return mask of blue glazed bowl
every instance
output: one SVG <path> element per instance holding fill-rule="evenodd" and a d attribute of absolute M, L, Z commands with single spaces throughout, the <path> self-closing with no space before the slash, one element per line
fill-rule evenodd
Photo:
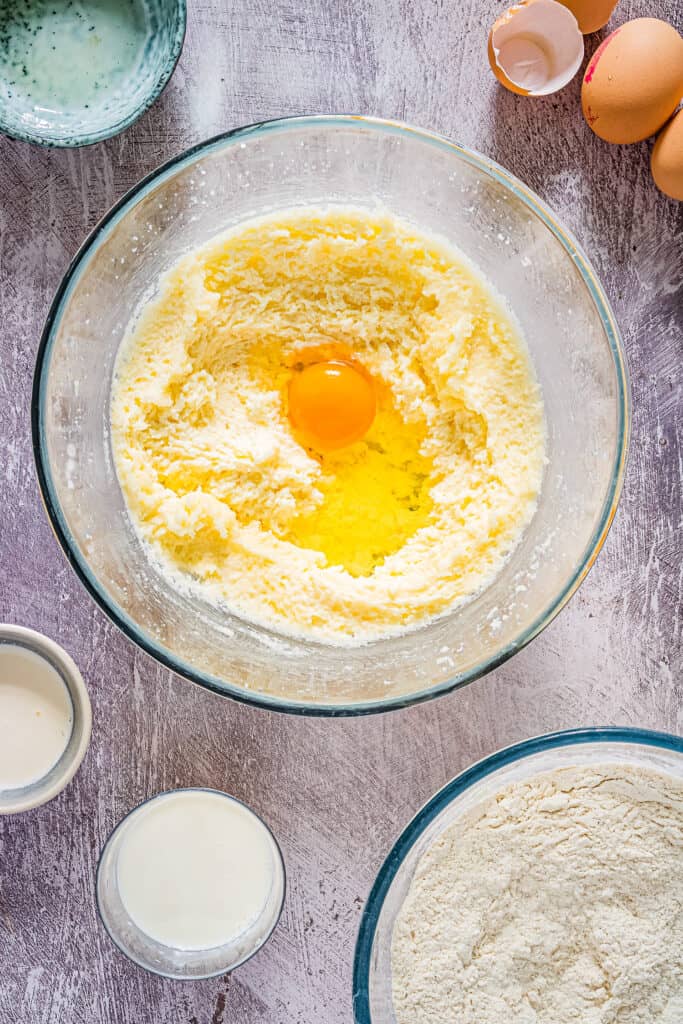
<path fill-rule="evenodd" d="M 394 926 L 421 858 L 434 841 L 462 815 L 492 796 L 508 784 L 526 780 L 541 772 L 569 766 L 616 762 L 656 770 L 679 779 L 683 778 L 683 737 L 631 728 L 589 728 L 543 735 L 511 746 L 497 752 L 463 771 L 432 797 L 418 812 L 396 841 L 379 872 L 363 912 L 356 945 L 353 976 L 354 1024 L 396 1024 L 392 998 L 391 950 Z"/>
<path fill-rule="evenodd" d="M 186 26 L 186 0 L 82 0 L 74 5 L 68 0 L 24 0 L 18 4 L 0 5 L 0 131 L 16 139 L 51 147 L 76 147 L 88 145 L 116 135 L 136 121 L 160 95 L 176 66 L 183 44 Z"/>

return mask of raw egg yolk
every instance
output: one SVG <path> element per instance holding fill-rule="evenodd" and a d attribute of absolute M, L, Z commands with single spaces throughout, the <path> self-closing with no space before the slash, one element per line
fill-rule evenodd
<path fill-rule="evenodd" d="M 362 439 L 372 425 L 376 412 L 375 390 L 372 381 L 366 373 L 352 363 L 340 360 L 330 360 L 311 364 L 296 372 L 290 381 L 288 399 L 289 417 L 293 427 L 307 445 L 322 452 L 340 449 Z"/>

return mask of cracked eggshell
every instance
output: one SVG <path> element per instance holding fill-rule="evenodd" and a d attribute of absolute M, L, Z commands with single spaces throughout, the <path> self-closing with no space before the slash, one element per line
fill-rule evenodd
<path fill-rule="evenodd" d="M 584 34 L 589 34 L 597 31 L 607 24 L 619 0 L 560 0 L 576 17 L 580 31 Z"/>
<path fill-rule="evenodd" d="M 552 0 L 521 0 L 497 19 L 489 33 L 488 52 L 490 65 L 499 82 L 511 91 L 521 95 L 539 96 L 548 95 L 561 89 L 574 77 L 582 62 L 584 51 L 583 37 L 573 14 L 562 4 Z"/>
<path fill-rule="evenodd" d="M 585 118 L 592 130 L 605 141 L 618 144 L 635 143 L 655 134 L 673 113 L 683 95 L 683 38 L 672 25 L 654 18 L 639 18 L 624 24 L 603 41 L 589 62 L 582 84 L 582 106 Z"/>
<path fill-rule="evenodd" d="M 663 193 L 672 198 L 683 202 L 683 109 L 680 109 L 658 136 L 651 157 L 651 172 L 656 185 Z"/>

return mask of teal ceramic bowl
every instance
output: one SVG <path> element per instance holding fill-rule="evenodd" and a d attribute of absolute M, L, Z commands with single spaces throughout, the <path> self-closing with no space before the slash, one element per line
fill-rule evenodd
<path fill-rule="evenodd" d="M 174 70 L 183 45 L 186 23 L 186 0 L 17 0 L 8 4 L 0 3 L 0 131 L 14 138 L 46 146 L 75 147 L 88 145 L 118 134 L 138 119 L 160 94 Z"/>

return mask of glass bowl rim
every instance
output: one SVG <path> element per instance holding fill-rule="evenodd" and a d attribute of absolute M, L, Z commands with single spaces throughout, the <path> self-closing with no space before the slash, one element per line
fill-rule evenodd
<path fill-rule="evenodd" d="M 232 971 L 241 966 L 252 958 L 268 943 L 280 921 L 286 900 L 288 882 L 286 865 L 280 844 L 274 832 L 259 812 L 244 801 L 225 791 L 205 786 L 188 786 L 167 790 L 162 790 L 146 798 L 128 810 L 116 823 L 106 836 L 99 853 L 94 877 L 95 901 L 98 918 L 106 934 L 117 949 L 131 962 L 152 974 L 173 980 L 198 981 L 210 979 Z M 207 974 L 190 976 L 182 974 L 157 970 L 133 956 L 131 952 L 123 947 L 111 930 L 102 911 L 99 888 L 99 876 L 104 855 L 115 837 L 131 818 L 145 806 L 165 797 L 188 792 L 208 793 L 222 797 L 242 807 L 253 815 L 265 829 L 273 844 L 277 862 L 280 867 L 282 882 L 282 892 L 277 912 L 272 926 L 256 948 L 228 967 L 224 966 Z"/>
<path fill-rule="evenodd" d="M 394 842 L 377 873 L 362 914 L 357 935 L 353 960 L 353 1017 L 355 1024 L 372 1024 L 369 997 L 369 977 L 373 943 L 377 925 L 389 888 L 409 852 L 430 823 L 458 797 L 498 769 L 543 751 L 595 743 L 626 743 L 668 750 L 683 755 L 683 737 L 659 731 L 622 727 L 593 727 L 559 731 L 540 735 L 505 747 L 465 768 L 435 793 L 414 815 Z"/>
<path fill-rule="evenodd" d="M 165 89 L 178 63 L 184 44 L 187 28 L 187 0 L 170 0 L 175 10 L 175 23 L 170 47 L 162 68 L 143 101 L 113 124 L 108 125 L 94 131 L 86 131 L 63 138 L 52 135 L 44 135 L 34 131 L 13 126 L 9 127 L 4 117 L 0 118 L 0 133 L 16 140 L 26 142 L 48 148 L 83 148 L 114 137 L 135 123 L 154 103 Z"/>
<path fill-rule="evenodd" d="M 95 602 L 129 639 L 167 668 L 216 693 L 253 706 L 281 712 L 322 717 L 352 716 L 402 709 L 445 694 L 470 683 L 498 667 L 535 638 L 555 618 L 583 582 L 604 543 L 616 512 L 624 478 L 631 422 L 631 404 L 629 380 L 622 340 L 610 303 L 591 264 L 573 234 L 563 227 L 549 207 L 526 185 L 494 161 L 439 134 L 387 119 L 352 115 L 326 115 L 322 114 L 273 119 L 236 128 L 193 145 L 147 174 L 109 209 L 84 240 L 65 272 L 49 310 L 36 355 L 31 402 L 32 445 L 39 487 L 50 525 L 70 565 Z M 150 637 L 109 596 L 82 555 L 62 515 L 51 475 L 44 428 L 45 391 L 54 337 L 65 305 L 92 253 L 130 209 L 166 179 L 203 156 L 239 144 L 244 138 L 305 127 L 331 128 L 351 127 L 391 135 L 412 136 L 473 166 L 522 201 L 533 215 L 554 235 L 576 267 L 596 306 L 611 352 L 617 384 L 618 437 L 611 477 L 598 522 L 578 564 L 566 584 L 529 626 L 515 639 L 471 669 L 409 694 L 350 703 L 318 704 L 253 692 L 193 667 Z"/>

